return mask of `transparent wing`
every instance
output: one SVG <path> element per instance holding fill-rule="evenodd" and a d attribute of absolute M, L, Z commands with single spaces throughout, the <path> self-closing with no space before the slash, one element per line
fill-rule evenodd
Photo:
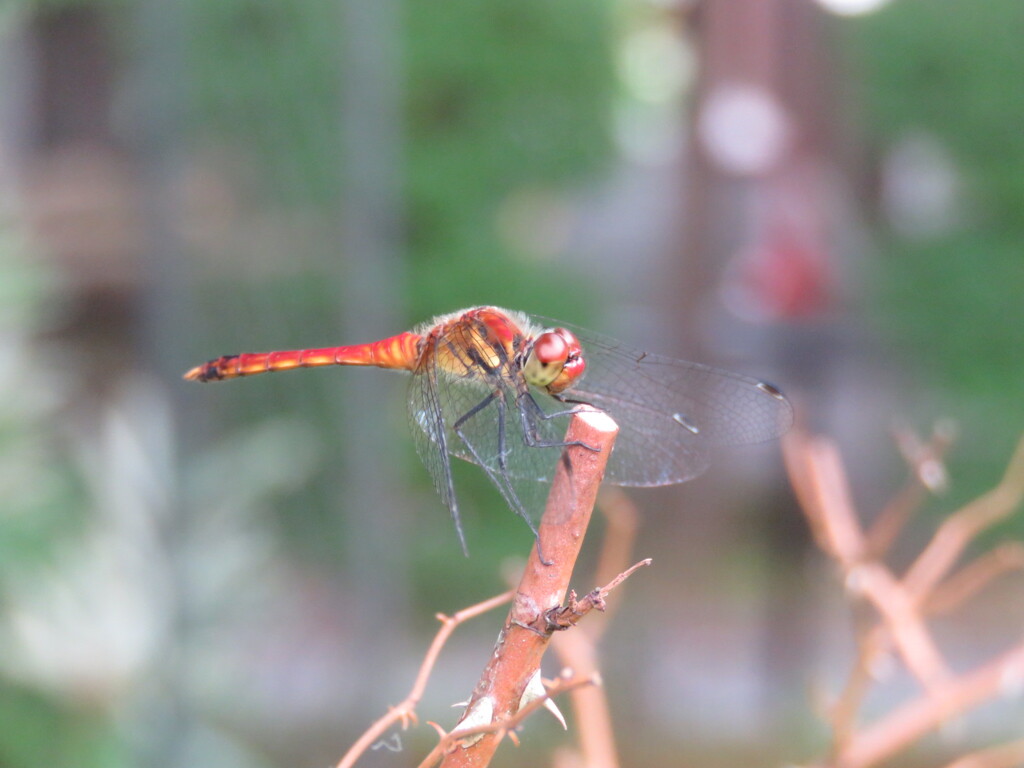
<path fill-rule="evenodd" d="M 572 403 L 585 402 L 607 411 L 621 427 L 606 473 L 608 483 L 630 486 L 653 486 L 684 482 L 705 470 L 716 447 L 765 441 L 783 434 L 792 422 L 792 407 L 776 389 L 755 379 L 697 364 L 635 351 L 613 340 L 555 321 L 544 321 L 543 325 L 568 327 L 579 337 L 588 366 L 580 382 L 561 394 L 566 402 L 526 386 L 516 363 L 500 348 L 487 346 L 486 336 L 470 324 L 456 324 L 436 341 L 435 354 L 428 354 L 410 383 L 409 410 L 417 451 L 461 531 L 457 502 L 451 476 L 450 455 L 479 464 L 513 510 L 535 525 L 543 509 L 548 487 L 560 458 Z"/>
<path fill-rule="evenodd" d="M 428 365 L 417 371 L 410 383 L 408 402 L 408 412 L 416 451 L 431 476 L 435 488 L 452 514 L 461 540 L 465 548 L 458 507 L 453 485 L 448 446 L 449 435 L 441 408 L 441 401 L 436 368 Z"/>
<path fill-rule="evenodd" d="M 449 454 L 481 466 L 513 510 L 535 526 L 544 507 L 548 486 L 561 455 L 561 444 L 568 426 L 567 406 L 542 393 L 523 394 L 526 390 L 511 362 L 506 360 L 490 371 L 476 366 L 474 376 L 454 375 L 440 366 L 438 355 L 428 356 L 421 369 L 416 371 L 410 386 L 409 414 L 417 450 L 443 500 L 458 520 L 458 507 L 452 482 Z M 460 335 L 448 349 L 455 351 L 466 347 L 466 328 L 459 328 Z M 443 336 L 437 344 L 446 343 Z"/>
<path fill-rule="evenodd" d="M 562 393 L 567 399 L 587 402 L 609 413 L 621 427 L 606 473 L 606 482 L 627 486 L 655 486 L 683 482 L 705 471 L 717 447 L 767 441 L 783 434 L 793 422 L 792 408 L 777 389 L 756 379 L 698 364 L 632 350 L 619 342 L 561 323 L 578 335 L 588 367 L 579 383 Z"/>

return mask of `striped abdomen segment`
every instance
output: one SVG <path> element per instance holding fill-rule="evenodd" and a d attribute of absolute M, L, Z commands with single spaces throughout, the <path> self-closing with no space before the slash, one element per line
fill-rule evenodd
<path fill-rule="evenodd" d="M 422 337 L 417 334 L 406 332 L 392 337 L 368 344 L 313 349 L 240 354 L 223 356 L 193 368 L 184 375 L 185 379 L 203 382 L 220 380 L 297 368 L 336 365 L 372 366 L 391 369 L 415 370 L 421 353 Z"/>

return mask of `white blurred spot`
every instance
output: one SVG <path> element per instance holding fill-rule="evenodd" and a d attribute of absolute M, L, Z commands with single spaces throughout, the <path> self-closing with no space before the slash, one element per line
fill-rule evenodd
<path fill-rule="evenodd" d="M 930 459 L 921 463 L 918 468 L 918 476 L 921 483 L 930 491 L 934 493 L 940 493 L 945 491 L 948 487 L 948 476 L 944 464 L 940 461 L 934 459 Z"/>
<path fill-rule="evenodd" d="M 1001 672 L 999 688 L 1001 695 L 1009 699 L 1013 699 L 1020 698 L 1024 693 L 1024 665 L 1018 664 L 1007 664 Z"/>
<path fill-rule="evenodd" d="M 943 145 L 937 139 L 925 134 L 915 134 L 904 137 L 892 148 L 885 160 L 882 171 L 882 206 L 893 227 L 904 235 L 921 237 L 932 236 L 948 231 L 959 223 L 961 202 L 960 185 L 953 159 Z"/>
<path fill-rule="evenodd" d="M 827 10 L 838 15 L 849 16 L 864 15 L 878 10 L 888 3 L 890 0 L 818 0 L 819 4 Z"/>
<path fill-rule="evenodd" d="M 731 83 L 718 85 L 708 95 L 701 109 L 697 124 L 698 135 L 709 157 L 726 172 L 742 175 L 755 175 L 765 173 L 778 163 L 787 147 L 790 131 L 789 120 L 780 104 L 767 90 L 751 84 Z"/>
<path fill-rule="evenodd" d="M 617 64 L 619 77 L 631 95 L 638 100 L 650 103 L 666 103 L 677 99 L 693 78 L 695 70 L 694 56 L 690 47 L 674 27 L 660 25 L 647 27 L 627 35 L 620 47 Z"/>
<path fill-rule="evenodd" d="M 694 424 L 682 413 L 674 413 L 672 419 L 694 434 L 699 434 L 700 432 L 699 428 Z"/>

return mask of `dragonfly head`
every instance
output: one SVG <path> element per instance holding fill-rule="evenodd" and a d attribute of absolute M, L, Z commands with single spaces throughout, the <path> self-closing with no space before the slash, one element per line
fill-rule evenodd
<path fill-rule="evenodd" d="M 580 344 L 574 334 L 563 328 L 546 330 L 537 336 L 529 352 L 523 369 L 523 373 L 528 383 L 534 386 L 545 388 L 550 392 L 557 393 L 565 389 L 581 376 L 585 368 L 585 362 Z"/>

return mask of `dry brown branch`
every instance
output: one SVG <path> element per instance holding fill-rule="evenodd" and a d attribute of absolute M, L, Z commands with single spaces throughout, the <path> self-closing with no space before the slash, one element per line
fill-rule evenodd
<path fill-rule="evenodd" d="M 1019 446 L 1002 481 L 994 489 L 956 513 L 942 525 L 901 582 L 875 555 L 882 547 L 871 547 L 857 520 L 840 458 L 833 443 L 794 432 L 784 442 L 786 462 L 794 487 L 821 548 L 840 566 L 846 586 L 874 607 L 880 620 L 860 637 L 858 658 L 842 692 L 830 712 L 834 746 L 827 764 L 831 768 L 866 768 L 886 759 L 950 719 L 1004 693 L 1024 687 L 1024 644 L 971 672 L 955 676 L 949 671 L 925 622 L 923 614 L 959 605 L 999 574 L 1024 565 L 1024 546 L 1010 543 L 975 561 L 938 586 L 975 535 L 1011 512 L 1024 497 L 1024 439 Z M 903 662 L 925 687 L 925 693 L 892 711 L 867 727 L 857 730 L 856 717 L 877 661 L 893 644 Z M 1010 752 L 997 750 L 987 753 L 995 766 Z M 923 449 L 914 455 L 919 461 L 927 453 Z"/>
<path fill-rule="evenodd" d="M 600 679 L 596 676 L 574 675 L 570 677 L 561 677 L 545 687 L 545 693 L 522 707 L 515 713 L 505 718 L 470 727 L 457 728 L 447 734 L 437 725 L 433 724 L 442 737 L 434 748 L 420 764 L 417 768 L 430 768 L 447 755 L 468 751 L 464 744 L 476 744 L 484 739 L 480 737 L 492 737 L 498 742 L 508 735 L 532 714 L 545 705 L 547 701 L 563 693 L 573 691 L 583 687 L 600 685 Z"/>
<path fill-rule="evenodd" d="M 883 564 L 867 559 L 867 544 L 850 497 L 847 480 L 837 448 L 829 441 L 792 432 L 783 440 L 787 466 L 813 528 L 819 532 L 817 538 L 819 545 L 836 560 L 843 571 L 846 586 L 871 602 L 883 617 L 892 633 L 893 641 L 908 668 L 926 688 L 931 688 L 945 680 L 949 673 L 925 625 L 918 606 L 899 582 Z"/>
<path fill-rule="evenodd" d="M 604 686 L 589 686 L 576 689 L 570 693 L 575 719 L 577 750 L 562 750 L 557 765 L 577 765 L 589 768 L 619 768 L 611 715 Z M 605 595 L 641 564 L 648 564 L 647 560 L 626 570 L 634 548 L 639 516 L 635 506 L 626 494 L 617 488 L 603 488 L 597 506 L 606 519 L 606 528 L 596 571 L 596 583 L 607 583 L 603 590 Z M 588 622 L 572 631 L 559 633 L 552 638 L 552 646 L 562 665 L 584 676 L 598 674 L 597 645 L 610 619 L 611 607 L 622 602 L 618 600 L 611 603 L 601 620 Z"/>
<path fill-rule="evenodd" d="M 602 687 L 595 686 L 575 689 L 571 695 L 577 717 L 578 741 L 584 764 L 589 768 L 617 768 L 618 762 L 610 711 Z M 581 601 L 576 601 L 572 592 L 566 606 L 548 612 L 548 625 L 553 629 L 571 629 L 590 610 L 596 608 L 603 611 L 607 595 L 639 568 L 650 565 L 652 561 L 648 558 L 637 563 L 611 580 L 608 584 L 591 592 Z M 597 662 L 597 647 L 590 631 L 560 632 L 553 642 L 557 653 L 565 666 L 585 677 L 597 677 L 599 673 Z"/>
<path fill-rule="evenodd" d="M 648 558 L 635 564 L 611 580 L 608 584 L 603 587 L 596 588 L 579 600 L 574 590 L 570 592 L 565 606 L 559 606 L 546 612 L 544 616 L 546 626 L 544 631 L 553 632 L 567 629 L 576 625 L 586 614 L 595 609 L 603 612 L 607 609 L 605 599 L 611 591 L 617 587 L 637 570 L 642 567 L 649 566 L 653 560 Z"/>
<path fill-rule="evenodd" d="M 916 476 L 912 474 L 896 494 L 882 510 L 867 530 L 867 547 L 871 556 L 879 558 L 885 556 L 914 513 L 918 511 L 927 498 L 928 490 L 918 481 Z"/>
<path fill-rule="evenodd" d="M 1019 740 L 976 752 L 958 759 L 945 768 L 1018 768 L 1024 764 L 1024 740 Z"/>
<path fill-rule="evenodd" d="M 595 572 L 595 583 L 601 584 L 609 582 L 615 575 L 624 571 L 632 559 L 635 545 L 639 516 L 636 506 L 624 491 L 616 487 L 603 487 L 600 492 L 597 507 L 605 519 L 606 528 Z M 588 631 L 594 639 L 603 627 L 607 625 L 607 621 L 588 625 Z"/>
<path fill-rule="evenodd" d="M 603 687 L 591 686 L 577 689 L 570 694 L 575 716 L 578 749 L 583 758 L 580 762 L 588 768 L 618 768 L 618 761 L 611 715 Z M 586 677 L 598 674 L 597 647 L 583 630 L 586 627 L 579 627 L 574 630 L 559 634 L 553 643 L 560 660 L 570 665 L 576 674 Z"/>
<path fill-rule="evenodd" d="M 895 436 L 900 451 L 908 465 L 909 475 L 903 486 L 884 507 L 867 531 L 867 546 L 872 557 L 880 558 L 886 554 L 911 517 L 920 507 L 929 494 L 943 491 L 947 484 L 947 476 L 943 460 L 953 441 L 954 431 L 949 423 L 941 422 L 933 428 L 929 441 L 922 441 L 909 429 L 896 430 Z"/>
<path fill-rule="evenodd" d="M 1024 500 L 1024 438 L 1019 443 L 1001 482 L 992 490 L 967 505 L 944 522 L 930 543 L 908 571 L 904 580 L 909 591 L 918 598 L 931 591 L 940 580 L 944 578 L 968 544 L 979 533 L 1009 515 Z"/>
<path fill-rule="evenodd" d="M 889 634 L 884 625 L 876 625 L 871 630 L 861 633 L 858 639 L 858 655 L 848 677 L 847 682 L 839 696 L 829 709 L 828 718 L 833 734 L 831 757 L 847 747 L 855 732 L 858 713 L 871 684 L 875 680 L 872 670 L 878 660 L 891 646 Z"/>
<path fill-rule="evenodd" d="M 927 690 L 932 690 L 950 677 L 950 672 L 930 634 L 919 605 L 910 596 L 907 591 L 885 566 L 877 563 L 865 563 L 848 573 L 848 584 L 870 601 L 880 613 L 887 626 L 897 650 L 907 668 Z"/>
<path fill-rule="evenodd" d="M 937 615 L 951 612 L 975 595 L 998 577 L 1014 570 L 1024 570 L 1024 545 L 1020 542 L 1005 542 L 989 552 L 982 555 L 955 573 L 944 582 L 938 585 L 928 598 L 924 606 L 927 613 Z"/>
<path fill-rule="evenodd" d="M 551 635 L 546 626 L 545 614 L 560 605 L 566 593 L 618 428 L 606 414 L 588 410 L 572 416 L 566 438 L 567 443 L 581 443 L 565 449 L 568 460 L 559 464 L 539 529 L 538 544 L 532 551 L 495 650 L 474 691 L 463 719 L 487 713 L 489 722 L 507 722 L 517 713 L 527 683 L 537 671 Z M 503 733 L 490 731 L 471 743 L 457 747 L 444 756 L 444 768 L 462 768 L 488 765 Z M 546 566 L 537 554 L 539 547 L 550 561 Z"/>
<path fill-rule="evenodd" d="M 848 570 L 864 560 L 866 552 L 864 537 L 852 501 L 838 450 L 832 442 L 793 430 L 783 440 L 784 456 L 792 483 L 820 547 L 833 557 L 844 570 Z"/>
<path fill-rule="evenodd" d="M 442 625 L 427 651 L 411 690 L 404 700 L 371 725 L 342 758 L 336 768 L 351 768 L 363 753 L 379 740 L 387 730 L 400 721 L 403 730 L 407 729 L 410 723 L 416 721 L 415 709 L 422 697 L 428 680 L 441 650 L 454 630 L 462 623 L 508 602 L 513 598 L 511 590 L 459 611 L 451 616 L 436 614 Z"/>
<path fill-rule="evenodd" d="M 978 669 L 948 682 L 932 691 L 932 695 L 914 699 L 886 715 L 881 720 L 857 733 L 846 748 L 837 753 L 833 768 L 864 768 L 875 764 L 908 746 L 952 717 L 960 715 L 989 700 L 1010 692 L 1024 684 L 1024 643 Z"/>

